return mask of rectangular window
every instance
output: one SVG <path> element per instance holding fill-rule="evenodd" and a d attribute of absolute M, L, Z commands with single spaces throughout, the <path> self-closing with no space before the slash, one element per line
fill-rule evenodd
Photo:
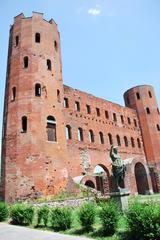
<path fill-rule="evenodd" d="M 64 98 L 64 108 L 69 108 L 68 98 Z"/>
<path fill-rule="evenodd" d="M 75 109 L 76 111 L 80 111 L 80 103 L 77 101 L 75 101 Z"/>
<path fill-rule="evenodd" d="M 124 124 L 124 118 L 122 114 L 121 117 L 121 123 Z"/>
<path fill-rule="evenodd" d="M 109 119 L 109 115 L 108 111 L 105 111 L 105 118 L 108 119 Z"/>
<path fill-rule="evenodd" d="M 116 113 L 113 113 L 113 121 L 117 122 L 117 118 Z"/>
<path fill-rule="evenodd" d="M 100 115 L 100 109 L 98 108 L 96 108 L 96 114 L 98 118 Z"/>
<path fill-rule="evenodd" d="M 47 127 L 48 137 L 48 141 L 52 141 L 56 142 L 57 141 L 56 136 L 56 125 L 55 124 L 47 123 Z"/>
<path fill-rule="evenodd" d="M 87 114 L 91 114 L 91 110 L 90 105 L 86 105 L 86 110 Z"/>

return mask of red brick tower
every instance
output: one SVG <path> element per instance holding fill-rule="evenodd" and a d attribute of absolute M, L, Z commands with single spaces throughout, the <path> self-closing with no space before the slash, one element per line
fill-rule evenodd
<path fill-rule="evenodd" d="M 159 152 L 160 148 L 160 116 L 156 98 L 153 87 L 148 85 L 141 85 L 143 86 L 139 86 L 129 89 L 126 93 L 125 91 L 124 97 L 126 106 L 132 108 L 136 110 L 139 118 L 143 141 L 146 156 L 150 170 L 153 188 L 154 192 L 160 192 L 159 171 L 160 173 L 160 156 Z"/>
<path fill-rule="evenodd" d="M 32 17 L 26 18 L 21 14 L 15 17 L 13 26 L 11 26 L 10 33 L 7 74 L 4 111 L 3 140 L 2 165 L 2 174 L 3 198 L 7 201 L 11 202 L 15 200 L 54 194 L 61 190 L 67 182 L 68 174 L 66 167 L 66 141 L 64 127 L 64 119 L 62 114 L 63 102 L 63 89 L 60 44 L 60 38 L 56 23 L 51 19 L 49 22 L 43 19 L 43 14 L 34 12 Z"/>

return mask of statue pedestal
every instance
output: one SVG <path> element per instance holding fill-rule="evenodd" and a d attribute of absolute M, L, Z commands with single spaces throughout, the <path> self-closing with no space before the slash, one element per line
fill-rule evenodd
<path fill-rule="evenodd" d="M 128 198 L 130 194 L 130 192 L 126 189 L 118 189 L 117 191 L 110 193 L 110 196 L 112 200 L 116 202 L 122 211 L 127 210 L 128 208 Z"/>

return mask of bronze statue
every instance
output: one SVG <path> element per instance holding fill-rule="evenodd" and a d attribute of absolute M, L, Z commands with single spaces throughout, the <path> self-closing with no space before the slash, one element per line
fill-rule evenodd
<path fill-rule="evenodd" d="M 118 147 L 112 145 L 110 151 L 110 157 L 112 161 L 112 168 L 113 176 L 115 177 L 116 183 L 116 187 L 119 189 L 123 188 L 121 187 L 121 183 L 123 182 L 125 175 L 126 168 L 125 164 L 121 158 L 118 152 Z"/>

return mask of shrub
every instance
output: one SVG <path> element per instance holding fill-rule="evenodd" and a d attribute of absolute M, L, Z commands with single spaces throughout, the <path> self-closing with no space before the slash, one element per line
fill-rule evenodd
<path fill-rule="evenodd" d="M 51 219 L 51 224 L 53 229 L 57 231 L 69 229 L 71 226 L 71 221 L 72 221 L 71 217 L 72 213 L 70 208 L 64 208 L 66 207 L 60 208 L 56 207 L 58 208 L 52 208 L 51 211 L 50 215 Z"/>
<path fill-rule="evenodd" d="M 143 203 L 133 202 L 129 207 L 127 214 L 127 221 L 130 233 L 129 236 L 130 234 L 131 240 L 133 236 L 135 240 L 143 239 L 148 240 L 158 240 L 160 235 L 160 205 L 153 203 Z"/>
<path fill-rule="evenodd" d="M 49 213 L 49 207 L 45 205 L 39 208 L 37 213 L 38 217 L 37 221 L 37 225 L 39 225 L 43 222 L 44 225 L 47 226 L 48 219 Z"/>
<path fill-rule="evenodd" d="M 0 222 L 4 221 L 8 218 L 9 212 L 7 204 L 3 202 L 0 202 Z"/>
<path fill-rule="evenodd" d="M 34 208 L 30 205 L 24 204 L 20 204 L 18 203 L 14 205 L 11 208 L 11 216 L 12 222 L 13 224 L 22 225 L 30 225 L 32 223 L 34 215 Z"/>
<path fill-rule="evenodd" d="M 100 204 L 99 216 L 102 226 L 103 233 L 106 235 L 113 235 L 115 233 L 119 216 L 119 210 L 117 206 L 114 202 L 110 201 L 103 203 Z"/>
<path fill-rule="evenodd" d="M 95 221 L 95 207 L 93 203 L 87 203 L 83 205 L 82 205 L 79 210 L 78 213 L 78 219 L 82 227 L 83 227 L 87 230 L 91 229 L 91 228 Z"/>

